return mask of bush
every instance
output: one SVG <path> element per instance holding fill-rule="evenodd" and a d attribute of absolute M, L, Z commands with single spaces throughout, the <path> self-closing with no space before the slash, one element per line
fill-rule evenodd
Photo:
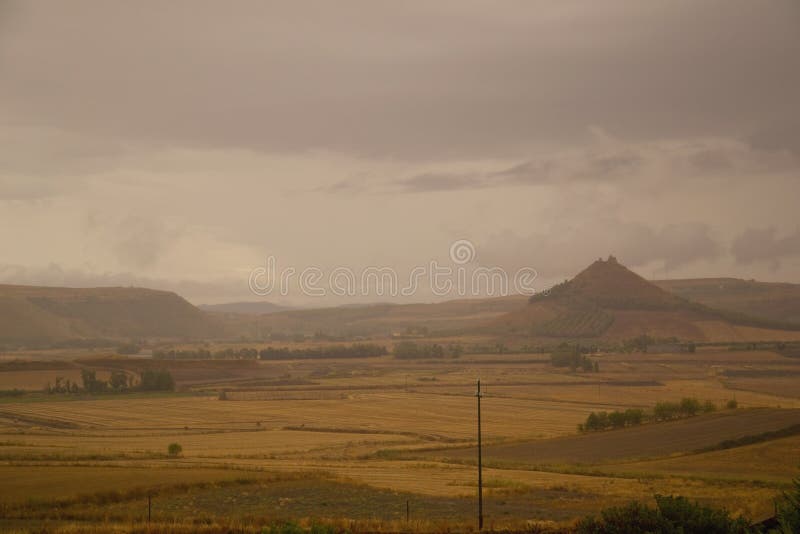
<path fill-rule="evenodd" d="M 81 369 L 81 375 L 84 391 L 91 394 L 97 394 L 106 391 L 108 384 L 104 381 L 100 380 L 96 378 L 96 372 L 85 369 Z"/>
<path fill-rule="evenodd" d="M 701 410 L 701 405 L 698 399 L 694 398 L 683 398 L 680 403 L 680 410 L 681 414 L 688 417 L 694 416 Z"/>
<path fill-rule="evenodd" d="M 312 524 L 308 530 L 293 522 L 288 522 L 286 523 L 273 525 L 264 529 L 261 533 L 266 534 L 333 534 L 337 531 L 333 527 L 328 525 Z"/>
<path fill-rule="evenodd" d="M 141 373 L 139 388 L 143 391 L 170 391 L 174 390 L 175 386 L 174 380 L 170 372 L 164 369 L 147 369 Z"/>
<path fill-rule="evenodd" d="M 710 401 L 706 401 L 703 405 L 703 412 L 706 413 L 710 413 L 716 411 L 717 407 L 714 403 Z"/>
<path fill-rule="evenodd" d="M 674 532 L 666 520 L 658 514 L 658 511 L 638 503 L 633 502 L 624 507 L 609 508 L 602 511 L 600 518 L 591 517 L 579 521 L 575 528 L 576 534 L 611 534 L 634 533 L 669 533 Z"/>
<path fill-rule="evenodd" d="M 176 443 L 171 443 L 168 447 L 168 452 L 169 456 L 175 457 L 179 456 L 182 452 L 182 447 L 180 444 Z"/>
<path fill-rule="evenodd" d="M 634 426 L 639 425 L 643 422 L 645 418 L 645 414 L 643 410 L 639 409 L 629 409 L 625 411 L 625 418 L 628 425 Z"/>
<path fill-rule="evenodd" d="M 729 409 L 737 409 L 738 407 L 738 403 L 736 399 L 730 399 L 726 404 L 726 408 Z"/>
<path fill-rule="evenodd" d="M 783 532 L 800 532 L 800 478 L 793 480 L 794 488 L 790 493 L 784 493 L 780 499 L 776 502 L 777 514 L 777 518 Z"/>
<path fill-rule="evenodd" d="M 626 426 L 627 420 L 625 413 L 618 411 L 613 411 L 608 416 L 608 420 L 611 427 L 617 428 L 621 428 Z"/>
<path fill-rule="evenodd" d="M 577 346 L 573 347 L 565 345 L 560 347 L 551 353 L 551 365 L 555 367 L 568 367 L 573 371 L 580 369 L 586 372 L 599 371 L 599 365 L 582 353 L 581 347 Z"/>
<path fill-rule="evenodd" d="M 635 502 L 623 507 L 610 508 L 602 511 L 600 518 L 588 518 L 577 523 L 575 531 L 579 534 L 659 533 L 666 534 L 744 534 L 752 531 L 747 520 L 740 518 L 734 519 L 726 511 L 712 508 L 693 503 L 684 497 L 655 495 L 656 509 Z"/>
<path fill-rule="evenodd" d="M 664 421 L 674 419 L 681 413 L 681 408 L 680 404 L 671 402 L 658 402 L 654 408 L 654 417 L 656 421 Z"/>

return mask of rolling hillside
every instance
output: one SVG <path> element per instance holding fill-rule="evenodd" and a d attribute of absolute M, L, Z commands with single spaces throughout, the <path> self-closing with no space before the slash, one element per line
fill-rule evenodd
<path fill-rule="evenodd" d="M 365 336 L 378 335 L 389 335 L 410 328 L 427 328 L 430 332 L 451 333 L 467 332 L 503 315 L 526 306 L 526 296 L 515 295 L 506 297 L 466 299 L 455 300 L 437 303 L 399 304 L 380 304 L 309 309 L 278 312 L 259 316 L 239 314 L 225 316 L 226 324 L 229 331 L 245 336 L 258 338 L 267 333 L 274 332 L 294 334 L 311 334 L 322 332 L 331 335 Z"/>
<path fill-rule="evenodd" d="M 706 278 L 704 279 L 667 280 L 653 282 L 661 288 L 686 299 L 701 303 L 712 308 L 745 314 L 762 319 L 790 323 L 800 325 L 800 284 L 759 282 L 754 280 L 746 280 L 731 278 Z"/>
<path fill-rule="evenodd" d="M 227 313 L 250 314 L 258 315 L 274 313 L 294 309 L 291 307 L 272 303 L 264 301 L 265 302 L 235 302 L 216 304 L 205 304 L 198 306 L 201 310 L 214 313 Z"/>
<path fill-rule="evenodd" d="M 0 343 L 45 343 L 72 339 L 185 338 L 200 339 L 222 335 L 220 323 L 174 293 L 140 288 L 64 288 L 0 285 Z"/>
<path fill-rule="evenodd" d="M 606 261 L 598 260 L 572 279 L 531 298 L 527 306 L 503 316 L 491 325 L 497 331 L 547 338 L 586 338 L 620 340 L 646 335 L 656 338 L 674 338 L 696 341 L 739 341 L 797 339 L 798 333 L 793 325 L 749 316 L 733 311 L 717 310 L 666 291 L 629 270 L 612 257 Z"/>

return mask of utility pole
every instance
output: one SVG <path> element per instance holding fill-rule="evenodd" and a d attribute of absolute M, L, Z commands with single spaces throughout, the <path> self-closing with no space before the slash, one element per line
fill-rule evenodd
<path fill-rule="evenodd" d="M 477 399 L 477 419 L 478 427 L 477 431 L 478 445 L 478 519 L 479 532 L 483 530 L 483 507 L 482 484 L 482 455 L 481 432 L 481 400 L 482 394 L 480 384 L 480 378 L 477 381 L 477 391 L 476 395 Z"/>

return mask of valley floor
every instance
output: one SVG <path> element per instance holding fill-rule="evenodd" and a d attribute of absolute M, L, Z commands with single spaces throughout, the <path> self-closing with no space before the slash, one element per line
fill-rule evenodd
<path fill-rule="evenodd" d="M 800 424 L 800 398 L 786 387 L 769 388 L 770 375 L 780 384 L 800 370 L 800 360 L 765 351 L 734 352 L 710 351 L 670 355 L 610 354 L 598 356 L 600 372 L 583 373 L 554 368 L 540 355 L 472 355 L 445 361 L 400 361 L 387 357 L 357 360 L 196 363 L 180 394 L 126 395 L 78 398 L 34 393 L 0 399 L 0 529 L 119 527 L 122 531 L 146 523 L 150 494 L 152 522 L 207 526 L 232 521 L 249 528 L 285 520 L 344 522 L 356 531 L 473 529 L 476 510 L 475 432 L 476 428 L 475 378 L 480 377 L 486 393 L 482 405 L 486 466 L 484 470 L 487 526 L 521 528 L 533 522 L 562 527 L 603 508 L 636 500 L 649 501 L 654 494 L 679 494 L 756 519 L 770 514 L 774 499 L 800 472 L 800 434 L 776 438 L 764 434 Z M 714 403 L 718 412 L 678 421 L 581 435 L 576 430 L 590 412 L 632 408 L 650 409 L 659 401 L 677 401 L 687 396 Z M 54 371 L 38 367 L 23 371 L 29 383 L 46 382 Z M 722 441 L 761 435 L 753 444 L 711 451 Z M 175 458 L 166 454 L 169 443 L 180 443 L 183 452 Z M 739 408 L 730 411 L 723 406 L 735 397 Z M 0 371 L 0 390 L 9 377 Z"/>

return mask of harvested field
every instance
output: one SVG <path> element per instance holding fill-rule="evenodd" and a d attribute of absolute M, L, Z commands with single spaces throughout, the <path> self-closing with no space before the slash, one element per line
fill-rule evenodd
<path fill-rule="evenodd" d="M 651 473 L 670 476 L 703 477 L 724 480 L 756 480 L 787 483 L 800 475 L 800 462 L 786 460 L 800 458 L 800 435 L 729 449 L 656 460 L 602 465 L 602 471 L 612 473 Z"/>
<path fill-rule="evenodd" d="M 142 363 L 121 358 L 85 358 L 74 364 L 89 366 L 103 376 L 112 368 L 134 369 L 165 364 L 172 370 L 181 393 L 49 395 L 34 393 L 0 399 L 0 472 L 9 492 L 70 500 L 80 493 L 98 494 L 89 509 L 69 504 L 63 513 L 89 521 L 115 517 L 129 524 L 142 519 L 141 488 L 162 488 L 158 502 L 160 518 L 219 517 L 236 504 L 244 515 L 271 518 L 344 511 L 353 517 L 366 517 L 365 510 L 381 507 L 380 520 L 395 521 L 398 501 L 433 519 L 451 513 L 457 524 L 470 524 L 475 494 L 475 470 L 470 449 L 441 449 L 475 444 L 475 378 L 480 376 L 484 387 L 483 428 L 487 442 L 486 513 L 497 526 L 520 525 L 530 518 L 567 522 L 610 505 L 651 498 L 654 493 L 681 494 L 752 515 L 766 514 L 787 478 L 780 476 L 781 456 L 794 454 L 790 448 L 762 442 L 763 453 L 736 456 L 738 449 L 707 453 L 708 465 L 690 462 L 696 455 L 669 458 L 674 453 L 797 422 L 799 410 L 775 410 L 766 407 L 800 407 L 800 401 L 771 390 L 734 392 L 741 409 L 665 424 L 579 436 L 575 429 L 591 411 L 638 407 L 649 409 L 657 402 L 693 397 L 722 406 L 735 395 L 725 384 L 738 380 L 783 381 L 774 371 L 755 378 L 724 376 L 726 370 L 794 369 L 789 359 L 767 352 L 718 352 L 703 350 L 694 362 L 689 354 L 599 354 L 600 372 L 586 373 L 553 367 L 539 355 L 476 355 L 438 361 L 396 361 L 389 357 L 362 361 L 179 361 Z M 50 511 L 14 509 L 22 522 L 40 520 Z M 63 369 L 9 368 L 8 373 L 69 372 L 70 364 Z M 258 480 L 272 473 L 293 477 L 267 487 Z M 169 443 L 179 443 L 183 449 L 179 457 L 166 454 Z M 123 495 L 121 501 L 105 502 L 111 489 Z M 659 457 L 650 461 L 622 462 L 623 458 Z M 58 487 L 47 488 L 49 471 Z M 764 475 L 754 472 L 756 464 L 764 467 Z"/>

